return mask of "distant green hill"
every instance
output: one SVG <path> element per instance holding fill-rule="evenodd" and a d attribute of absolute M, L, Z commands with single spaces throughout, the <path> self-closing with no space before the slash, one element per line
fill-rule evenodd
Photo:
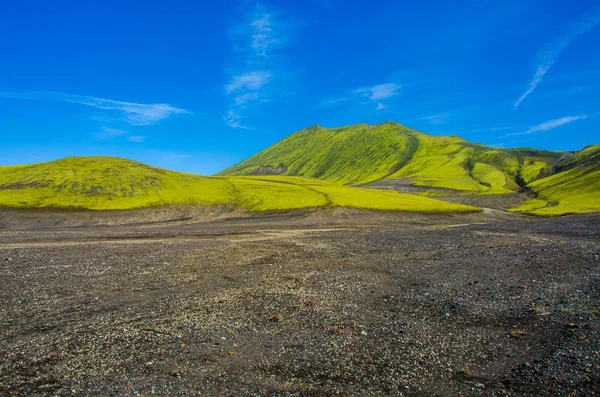
<path fill-rule="evenodd" d="M 207 177 L 164 170 L 133 161 L 108 157 L 73 157 L 40 164 L 0 167 L 0 207 L 27 208 L 76 208 L 98 210 L 130 209 L 156 206 L 186 204 L 223 206 L 258 212 L 263 211 L 278 211 L 333 206 L 398 211 L 441 212 L 461 212 L 478 211 L 475 207 L 444 202 L 428 198 L 388 191 L 380 191 L 335 185 L 328 182 L 315 179 L 294 177 Z"/>
<path fill-rule="evenodd" d="M 387 178 L 407 178 L 415 185 L 475 192 L 504 193 L 518 191 L 520 186 L 547 174 L 551 165 L 564 153 L 529 149 L 497 149 L 470 142 L 455 136 L 447 137 L 428 135 L 391 122 L 371 126 L 362 124 L 330 129 L 314 126 L 297 132 L 253 156 L 223 171 L 217 175 L 288 175 L 313 177 L 339 184 L 364 184 Z"/>
<path fill-rule="evenodd" d="M 341 185 L 364 185 L 377 181 L 401 181 L 407 186 L 434 189 L 429 193 L 443 195 L 506 194 L 524 191 L 536 197 L 513 210 L 545 215 L 600 211 L 600 180 L 599 176 L 600 158 L 598 146 L 593 146 L 573 155 L 567 152 L 526 149 L 501 149 L 470 142 L 456 136 L 433 136 L 413 130 L 392 121 L 376 125 L 361 124 L 329 129 L 315 126 L 294 133 L 255 155 L 219 173 L 224 176 L 240 175 L 279 175 L 313 177 Z"/>
<path fill-rule="evenodd" d="M 418 139 L 405 128 L 401 128 L 397 125 L 388 124 L 375 128 L 363 124 L 331 129 L 314 126 L 297 132 L 261 152 L 217 175 L 250 175 L 273 174 L 308 176 L 342 184 L 357 183 L 365 183 L 386 177 L 400 169 L 413 155 L 419 144 Z"/>
<path fill-rule="evenodd" d="M 0 167 L 0 207 L 31 208 L 51 207 L 101 210 L 128 209 L 166 205 L 188 204 L 237 208 L 249 211 L 277 211 L 334 206 L 397 211 L 448 212 L 474 211 L 478 208 L 451 202 L 485 203 L 484 198 L 496 199 L 515 192 L 524 192 L 532 199 L 522 202 L 524 195 L 511 195 L 518 198 L 502 209 L 523 202 L 510 211 L 547 215 L 600 211 L 600 145 L 588 147 L 576 153 L 525 149 L 501 149 L 470 142 L 455 136 L 445 137 L 428 135 L 391 122 L 371 126 L 362 124 L 330 129 L 314 126 L 297 132 L 261 152 L 213 177 L 206 177 L 156 168 L 133 161 L 108 157 L 74 157 L 40 164 Z M 443 202 L 425 196 L 447 196 Z M 415 194 L 398 193 L 395 189 Z"/>
<path fill-rule="evenodd" d="M 529 200 L 513 210 L 519 212 L 528 212 L 541 215 L 558 215 L 566 213 L 581 213 L 595 211 L 600 211 L 600 145 L 587 147 L 571 156 L 567 156 L 562 160 L 555 164 L 552 175 L 532 182 L 529 187 L 536 195 L 535 199 Z"/>

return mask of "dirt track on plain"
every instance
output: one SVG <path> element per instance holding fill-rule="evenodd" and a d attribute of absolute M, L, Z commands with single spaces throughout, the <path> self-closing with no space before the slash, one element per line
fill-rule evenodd
<path fill-rule="evenodd" d="M 178 216 L 177 221 L 140 224 L 97 224 L 71 226 L 57 221 L 57 214 L 0 214 L 0 283 L 0 395 L 297 395 L 316 396 L 343 395 L 488 396 L 600 395 L 600 214 L 546 219 L 486 214 L 463 216 L 385 216 L 374 213 L 292 217 L 285 215 L 194 221 L 194 217 Z"/>

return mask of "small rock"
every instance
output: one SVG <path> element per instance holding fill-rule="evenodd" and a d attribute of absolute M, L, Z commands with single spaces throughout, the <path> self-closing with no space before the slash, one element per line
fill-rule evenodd
<path fill-rule="evenodd" d="M 270 320 L 272 322 L 280 322 L 281 320 L 281 316 L 279 315 L 273 315 Z"/>

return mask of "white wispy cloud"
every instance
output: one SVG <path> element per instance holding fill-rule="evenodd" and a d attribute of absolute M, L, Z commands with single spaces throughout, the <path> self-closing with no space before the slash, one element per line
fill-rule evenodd
<path fill-rule="evenodd" d="M 527 130 L 520 132 L 507 134 L 500 137 L 501 138 L 512 136 L 526 135 L 538 132 L 551 130 L 570 123 L 580 120 L 587 119 L 589 115 L 583 115 L 571 116 L 563 117 L 558 119 L 550 120 L 528 128 Z"/>
<path fill-rule="evenodd" d="M 266 57 L 269 49 L 274 45 L 278 44 L 278 41 L 273 33 L 274 21 L 274 15 L 269 13 L 259 13 L 256 14 L 254 19 L 249 24 L 253 31 L 251 35 L 251 44 L 250 46 L 257 56 Z"/>
<path fill-rule="evenodd" d="M 327 106 L 333 106 L 350 102 L 376 105 L 375 110 L 378 111 L 387 109 L 389 106 L 381 102 L 383 101 L 399 95 L 402 87 L 401 85 L 389 82 L 387 83 L 379 84 L 372 86 L 359 88 L 348 91 L 341 96 L 330 98 L 322 102 L 322 105 Z"/>
<path fill-rule="evenodd" d="M 132 142 L 136 143 L 140 143 L 145 141 L 146 137 L 146 136 L 135 135 L 133 136 L 129 136 L 127 139 Z"/>
<path fill-rule="evenodd" d="M 101 127 L 99 132 L 93 134 L 96 139 L 103 140 L 113 138 L 118 136 L 122 136 L 128 132 L 125 130 L 118 129 L 106 127 Z"/>
<path fill-rule="evenodd" d="M 167 104 L 145 104 L 113 100 L 89 96 L 55 92 L 32 91 L 26 92 L 18 92 L 0 91 L 0 97 L 12 99 L 57 101 L 78 104 L 88 106 L 103 110 L 114 111 L 119 113 L 123 121 L 135 126 L 149 125 L 165 119 L 173 115 L 186 113 L 190 113 L 183 109 L 177 108 Z"/>
<path fill-rule="evenodd" d="M 258 90 L 266 84 L 268 83 L 272 76 L 268 71 L 258 71 L 246 72 L 232 77 L 229 83 L 226 85 L 225 90 L 228 95 L 237 91 L 241 91 L 245 92 L 241 96 L 249 94 L 249 92 Z"/>
<path fill-rule="evenodd" d="M 101 127 L 99 132 L 93 134 L 96 139 L 101 140 L 106 140 L 115 138 L 119 137 L 123 137 L 131 142 L 140 143 L 146 140 L 146 136 L 138 135 L 128 135 L 128 131 L 121 129 L 112 128 L 105 126 Z"/>
<path fill-rule="evenodd" d="M 583 18 L 571 26 L 558 37 L 546 45 L 536 56 L 536 69 L 527 89 L 519 98 L 514 105 L 515 110 L 519 107 L 526 97 L 534 91 L 542 81 L 544 77 L 552 67 L 560 54 L 569 44 L 588 31 L 597 26 L 600 22 L 600 8 L 595 8 Z"/>
<path fill-rule="evenodd" d="M 276 78 L 277 71 L 275 60 L 279 58 L 278 50 L 287 45 L 287 28 L 281 21 L 278 13 L 259 4 L 243 17 L 244 22 L 236 26 L 231 32 L 232 47 L 236 53 L 242 55 L 236 57 L 235 61 L 230 69 L 234 71 L 230 74 L 224 87 L 224 91 L 230 102 L 228 110 L 223 118 L 226 125 L 234 128 L 253 129 L 242 124 L 242 115 L 246 114 L 252 104 L 268 102 L 269 91 L 267 86 Z"/>
<path fill-rule="evenodd" d="M 366 87 L 360 88 L 354 91 L 354 93 L 364 96 L 373 101 L 378 101 L 392 97 L 398 94 L 398 92 L 401 88 L 401 86 L 397 84 L 393 83 L 384 83 L 386 84 L 381 84 L 370 87 Z"/>
<path fill-rule="evenodd" d="M 234 102 L 237 107 L 243 107 L 246 103 L 259 99 L 259 94 L 255 92 L 247 92 L 247 93 L 239 95 L 234 98 Z"/>
<path fill-rule="evenodd" d="M 241 123 L 241 116 L 234 111 L 236 110 L 230 109 L 229 110 L 225 116 L 223 116 L 223 119 L 226 125 L 232 128 L 245 129 L 249 129 L 247 130 L 255 129 L 252 127 L 246 126 Z"/>
<path fill-rule="evenodd" d="M 250 64 L 258 64 L 262 63 L 279 54 L 275 51 L 288 45 L 289 39 L 288 35 L 290 26 L 282 20 L 281 13 L 274 9 L 258 3 L 242 17 L 242 21 L 231 29 L 230 34 L 233 49 L 244 57 L 244 61 Z"/>

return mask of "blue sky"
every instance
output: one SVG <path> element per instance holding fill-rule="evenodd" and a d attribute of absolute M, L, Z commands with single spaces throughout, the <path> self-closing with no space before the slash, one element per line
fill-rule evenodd
<path fill-rule="evenodd" d="M 210 175 L 251 155 L 299 129 L 316 124 L 329 127 L 365 122 L 370 124 L 393 120 L 426 133 L 457 136 L 495 146 L 576 150 L 590 143 L 600 143 L 600 7 L 597 1 L 425 1 L 421 2 L 320 0 L 288 1 L 146 2 L 22 1 L 5 3 L 0 14 L 0 165 L 29 163 L 76 155 L 108 155 L 130 158 L 166 168 Z"/>

